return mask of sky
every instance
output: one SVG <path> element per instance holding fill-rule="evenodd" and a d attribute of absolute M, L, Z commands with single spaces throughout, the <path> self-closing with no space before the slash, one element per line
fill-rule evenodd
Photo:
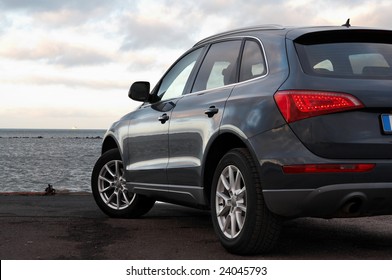
<path fill-rule="evenodd" d="M 365 26 L 392 29 L 392 1 L 364 0 L 230 0 L 199 0 L 195 1 L 161 0 L 0 0 L 0 128 L 59 128 L 104 129 L 140 104 L 129 99 L 127 95 L 130 85 L 138 80 L 149 81 L 153 87 L 170 65 L 196 42 L 210 35 L 231 29 L 254 25 L 273 24 L 288 26 L 329 25 L 342 25 L 349 17 L 353 26 Z"/>

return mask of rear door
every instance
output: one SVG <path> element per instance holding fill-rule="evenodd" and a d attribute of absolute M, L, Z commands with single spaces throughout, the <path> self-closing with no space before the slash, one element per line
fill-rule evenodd
<path fill-rule="evenodd" d="M 177 103 L 173 110 L 170 122 L 169 135 L 169 160 L 167 173 L 169 183 L 174 191 L 192 192 L 192 188 L 201 186 L 202 161 L 209 140 L 218 135 L 220 125 L 226 102 L 237 80 L 238 63 L 239 55 L 242 43 L 241 39 L 232 40 L 215 43 L 211 45 L 201 65 L 192 88 L 192 92 L 183 96 Z"/>

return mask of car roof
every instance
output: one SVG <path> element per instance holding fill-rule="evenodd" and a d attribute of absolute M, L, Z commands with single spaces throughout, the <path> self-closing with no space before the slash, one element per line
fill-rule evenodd
<path fill-rule="evenodd" d="M 273 31 L 276 33 L 286 33 L 286 27 L 285 27 L 278 25 L 259 25 L 261 26 L 256 26 L 246 27 L 238 29 L 235 29 L 227 31 L 213 35 L 201 40 L 194 45 L 195 46 L 203 45 L 204 44 L 218 39 L 236 36 L 254 32 L 257 33 L 261 31 Z"/>
<path fill-rule="evenodd" d="M 259 26 L 254 26 L 231 30 L 213 35 L 201 40 L 194 45 L 194 47 L 202 45 L 216 40 L 237 36 L 248 36 L 252 35 L 257 37 L 258 35 L 267 33 L 286 37 L 287 39 L 294 40 L 299 37 L 305 34 L 316 32 L 328 31 L 351 30 L 380 30 L 391 31 L 384 29 L 377 29 L 368 27 L 346 26 L 318 26 L 296 27 L 292 27 L 277 25 L 261 25 Z"/>

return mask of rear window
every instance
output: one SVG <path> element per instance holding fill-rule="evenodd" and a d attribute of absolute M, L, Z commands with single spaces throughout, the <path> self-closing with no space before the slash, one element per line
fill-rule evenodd
<path fill-rule="evenodd" d="M 371 37 L 363 36 L 356 32 L 354 37 L 347 33 L 348 36 L 334 36 L 330 33 L 325 35 L 332 36 L 326 39 L 318 33 L 314 38 L 308 35 L 306 39 L 300 38 L 295 43 L 301 64 L 306 73 L 312 75 L 337 77 L 348 78 L 371 79 L 388 79 L 392 78 L 392 44 L 386 41 L 384 36 L 379 39 L 374 34 Z"/>

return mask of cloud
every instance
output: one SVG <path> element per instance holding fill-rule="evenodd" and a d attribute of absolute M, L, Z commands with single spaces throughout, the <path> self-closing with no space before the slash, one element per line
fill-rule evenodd
<path fill-rule="evenodd" d="M 113 62 L 113 58 L 109 55 L 100 50 L 94 49 L 87 46 L 81 46 L 73 45 L 67 42 L 59 42 L 44 40 L 36 43 L 32 42 L 28 45 L 24 44 L 20 45 L 11 40 L 0 46 L 0 55 L 8 59 L 23 60 L 42 61 L 49 64 L 59 65 L 65 67 L 86 66 L 106 64 L 107 63 Z"/>
<path fill-rule="evenodd" d="M 120 50 L 125 51 L 135 49 L 139 49 L 155 47 L 158 49 L 161 48 L 179 48 L 188 47 L 193 41 L 186 29 L 175 29 L 171 24 L 157 20 L 155 23 L 148 20 L 144 20 L 143 18 L 135 18 L 131 16 L 127 18 L 127 25 L 129 26 L 127 29 L 125 38 L 120 49 Z"/>
<path fill-rule="evenodd" d="M 87 0 L 83 1 L 77 0 L 66 0 L 68 1 L 60 0 L 33 0 L 35 1 L 27 0 L 0 0 L 0 6 L 4 11 L 4 9 L 13 10 L 20 10 L 32 12 L 53 11 L 65 9 L 69 9 L 85 11 L 90 11 L 103 6 L 107 7 L 111 5 L 115 5 L 116 0 L 106 1 L 108 0 Z"/>
<path fill-rule="evenodd" d="M 81 1 L 77 0 L 69 0 L 65 1 L 61 0 L 36 0 L 32 1 L 28 0 L 0 0 L 0 9 L 9 13 L 21 15 L 30 19 L 30 24 L 33 24 L 35 28 L 47 28 L 51 29 L 61 27 L 71 27 L 80 28 L 82 24 L 93 22 L 107 21 L 109 16 L 125 3 L 119 0 L 113 0 L 109 1 L 105 0 L 85 0 Z"/>
<path fill-rule="evenodd" d="M 255 0 L 246 1 L 228 0 L 209 1 L 211 0 L 188 1 L 163 0 L 158 2 L 154 1 L 140 1 L 134 10 L 124 13 L 119 22 L 119 35 L 125 36 L 120 50 L 125 51 L 137 49 L 154 48 L 166 49 L 175 48 L 187 49 L 199 40 L 207 36 L 230 29 L 247 26 L 269 24 L 296 25 L 325 24 L 326 20 L 316 15 L 320 15 L 319 6 L 326 1 L 292 0 L 265 1 L 261 3 Z M 336 8 L 344 5 L 335 0 L 333 1 Z M 348 17 L 344 16 L 335 25 L 345 21 Z M 324 4 L 323 9 L 330 9 L 331 5 Z M 362 4 L 362 1 L 358 0 L 356 4 Z"/>
<path fill-rule="evenodd" d="M 33 103 L 38 109 L 44 103 L 68 118 L 72 115 L 82 117 L 82 111 L 92 106 L 105 113 L 112 108 L 117 109 L 128 101 L 126 93 L 132 81 L 139 80 L 156 81 L 179 56 L 198 41 L 208 36 L 234 28 L 256 25 L 271 24 L 280 24 L 284 26 L 341 25 L 350 17 L 352 25 L 392 28 L 392 18 L 388 15 L 392 8 L 392 2 L 384 0 L 351 0 L 347 1 L 335 0 L 246 0 L 205 0 L 191 1 L 167 0 L 0 0 L 0 8 L 2 12 L 0 19 L 0 95 L 5 94 L 0 109 L 20 108 L 22 100 L 28 106 Z M 28 118 L 20 119 L 21 126 L 25 123 L 32 127 L 40 127 Z M 98 116 L 88 112 L 85 119 L 91 118 L 93 127 Z M 79 112 L 68 110 L 76 106 L 77 102 Z M 10 112 L 16 120 L 18 112 Z M 5 113 L 3 125 L 9 120 Z M 35 112 L 32 104 L 29 114 Z M 45 121 L 46 116 L 36 116 Z M 23 98 L 16 97 L 23 92 Z"/>
<path fill-rule="evenodd" d="M 98 90 L 108 90 L 108 89 L 112 90 L 119 89 L 124 90 L 129 87 L 129 82 L 126 80 L 122 81 L 118 81 L 110 79 L 105 80 L 99 79 L 91 79 L 70 77 L 58 76 L 51 77 L 39 75 L 33 75 L 23 79 L 22 83 L 39 85 L 42 86 L 56 85 L 60 85 L 73 88 L 77 88 L 81 87 L 93 89 Z"/>
<path fill-rule="evenodd" d="M 138 3 L 138 10 L 124 13 L 119 22 L 119 33 L 124 35 L 124 39 L 120 49 L 123 51 L 134 49 L 142 49 L 154 47 L 159 49 L 162 48 L 179 48 L 188 47 L 190 43 L 194 41 L 192 37 L 192 32 L 190 32 L 197 23 L 192 20 L 192 9 L 185 11 L 188 6 L 187 2 L 179 2 L 176 6 L 169 5 L 164 1 L 153 5 L 148 1 Z M 184 22 L 188 23 L 185 26 Z"/>
<path fill-rule="evenodd" d="M 4 16 L 0 18 L 0 35 L 1 35 L 6 32 L 7 29 L 12 25 L 12 21 L 6 16 Z"/>

